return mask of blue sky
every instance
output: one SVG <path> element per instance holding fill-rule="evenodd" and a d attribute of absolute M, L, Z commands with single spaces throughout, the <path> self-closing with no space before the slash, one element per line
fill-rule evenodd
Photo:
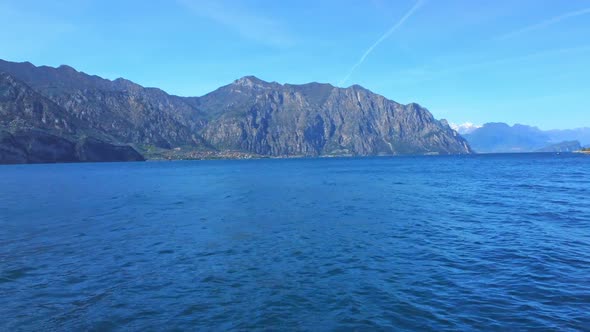
<path fill-rule="evenodd" d="M 0 58 L 12 61 L 29 61 L 37 65 L 70 65 L 81 71 L 109 78 L 125 77 L 145 86 L 157 86 L 170 93 L 185 96 L 199 96 L 244 75 L 255 75 L 265 80 L 286 83 L 326 82 L 341 86 L 359 84 L 400 103 L 417 102 L 426 107 L 438 118 L 445 118 L 454 123 L 498 121 L 536 125 L 544 129 L 590 126 L 590 0 L 546 1 L 377 0 L 273 1 L 268 0 L 218 1 L 192 0 L 145 1 L 77 0 L 34 1 L 30 0 L 0 0 Z"/>

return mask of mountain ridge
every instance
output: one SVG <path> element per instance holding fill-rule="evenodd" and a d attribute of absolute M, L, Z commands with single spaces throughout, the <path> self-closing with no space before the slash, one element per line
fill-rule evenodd
<path fill-rule="evenodd" d="M 16 63 L 0 60 L 0 72 L 5 72 L 19 80 L 66 112 L 68 116 L 82 123 L 81 130 L 115 144 L 132 145 L 145 155 L 157 158 L 198 158 L 203 154 L 226 154 L 232 152 L 255 156 L 301 156 L 431 154 L 455 154 L 472 153 L 468 143 L 444 121 L 436 120 L 428 110 L 415 103 L 403 105 L 358 85 L 342 88 L 327 83 L 285 84 L 265 81 L 253 75 L 245 76 L 200 97 L 183 97 L 171 95 L 158 88 L 147 88 L 123 78 L 111 80 L 84 73 L 65 65 L 55 68 L 47 66 L 37 67 L 30 63 Z"/>
<path fill-rule="evenodd" d="M 99 161 L 141 161 L 145 159 L 131 147 L 108 143 L 102 135 L 93 135 L 92 131 L 84 123 L 52 101 L 38 93 L 24 83 L 5 73 L 0 72 L 0 164 L 27 163 L 62 162 Z"/>
<path fill-rule="evenodd" d="M 463 135 L 464 138 L 468 141 L 475 152 L 480 153 L 493 153 L 546 152 L 569 152 L 578 145 L 585 145 L 590 144 L 590 128 L 582 128 L 567 130 L 542 130 L 537 127 L 521 124 L 515 124 L 511 126 L 502 122 L 489 122 Z"/>

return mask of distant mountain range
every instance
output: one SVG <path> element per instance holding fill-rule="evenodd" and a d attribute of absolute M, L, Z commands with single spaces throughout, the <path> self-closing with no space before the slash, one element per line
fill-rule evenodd
<path fill-rule="evenodd" d="M 459 124 L 450 124 L 451 128 L 458 132 L 459 134 L 463 135 L 468 134 L 474 131 L 479 128 L 481 128 L 481 126 L 474 124 L 470 122 L 465 122 L 467 123 Z"/>
<path fill-rule="evenodd" d="M 575 140 L 580 142 L 584 146 L 590 146 L 590 128 L 578 128 L 576 129 L 556 130 L 552 130 L 544 131 L 548 134 L 551 141 L 554 142 L 570 141 Z"/>
<path fill-rule="evenodd" d="M 523 152 L 569 152 L 579 150 L 581 146 L 590 144 L 590 128 L 584 128 L 568 130 L 556 130 L 544 131 L 532 126 L 518 124 L 511 126 L 504 123 L 487 123 L 480 127 L 476 127 L 463 135 L 475 152 L 482 153 L 500 153 Z"/>
<path fill-rule="evenodd" d="M 177 97 L 155 88 L 146 88 L 125 79 L 109 80 L 79 72 L 69 66 L 49 67 L 0 60 L 0 163 L 81 161 L 140 160 L 144 157 L 157 159 L 274 156 L 317 156 L 425 154 L 465 154 L 473 153 L 467 142 L 443 120 L 437 121 L 428 110 L 417 104 L 402 105 L 356 85 L 342 89 L 328 84 L 314 83 L 295 85 L 264 81 L 252 76 L 244 77 L 201 97 Z"/>

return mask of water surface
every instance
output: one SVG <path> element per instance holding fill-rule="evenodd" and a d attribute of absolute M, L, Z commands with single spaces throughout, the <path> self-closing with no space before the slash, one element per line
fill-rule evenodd
<path fill-rule="evenodd" d="M 439 157 L 163 162 L 0 166 L 0 330 L 169 330 L 173 329 L 372 330 L 582 330 L 590 326 L 590 157 L 579 155 L 528 154 Z"/>

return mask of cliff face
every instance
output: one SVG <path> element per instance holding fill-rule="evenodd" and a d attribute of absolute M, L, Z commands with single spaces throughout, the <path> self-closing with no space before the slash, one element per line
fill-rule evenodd
<path fill-rule="evenodd" d="M 83 124 L 79 121 L 71 114 L 52 101 L 38 93 L 25 84 L 10 75 L 0 72 L 0 128 L 12 129 L 35 128 L 49 130 L 58 134 L 67 135 L 75 134 L 78 127 L 83 127 Z"/>
<path fill-rule="evenodd" d="M 416 104 L 401 105 L 358 86 L 342 89 L 326 84 L 286 85 L 265 82 L 253 77 L 246 77 L 201 98 L 197 107 L 211 118 L 203 130 L 203 138 L 219 149 L 247 150 L 262 155 L 304 155 L 308 156 L 331 155 L 379 155 L 436 153 L 441 154 L 471 153 L 470 149 L 466 142 L 444 122 L 438 121 L 425 109 Z"/>
<path fill-rule="evenodd" d="M 43 163 L 86 162 L 142 161 L 145 159 L 130 146 L 119 146 L 104 142 L 94 138 L 84 138 L 78 141 L 74 141 L 69 139 L 33 129 L 27 130 L 18 130 L 14 132 L 10 132 L 5 130 L 0 130 L 0 164 Z"/>
<path fill-rule="evenodd" d="M 86 125 L 86 130 L 97 136 L 113 141 L 127 144 L 150 145 L 166 148 L 182 145 L 203 145 L 197 131 L 202 125 L 197 111 L 180 97 L 171 96 L 158 89 L 142 87 L 125 79 L 111 81 L 79 72 L 69 66 L 61 66 L 57 68 L 43 66 L 36 67 L 29 63 L 15 63 L 0 60 L 0 72 L 4 71 L 27 85 L 65 110 L 73 117 Z"/>
<path fill-rule="evenodd" d="M 90 137 L 86 137 L 76 143 L 76 156 L 79 162 L 103 162 L 126 161 L 143 161 L 145 160 L 141 154 L 140 154 L 130 146 L 123 146 L 115 145 Z"/>
<path fill-rule="evenodd" d="M 27 85 L 4 73 L 0 73 L 0 164 L 31 163 L 75 162 L 84 161 L 134 161 L 143 160 L 142 156 L 131 147 L 114 145 L 95 138 L 86 137 L 92 130 L 87 122 L 79 119 L 47 98 L 36 92 Z"/>
<path fill-rule="evenodd" d="M 553 153 L 558 152 L 574 152 L 579 151 L 583 148 L 582 147 L 579 141 L 567 141 L 559 143 L 558 143 L 547 146 L 537 150 L 534 152 L 549 152 Z"/>
<path fill-rule="evenodd" d="M 229 151 L 270 156 L 375 155 L 416 154 L 451 154 L 472 153 L 469 145 L 443 121 L 438 121 L 425 109 L 416 104 L 402 105 L 360 87 L 337 88 L 327 84 L 312 83 L 303 85 L 269 83 L 253 77 L 245 77 L 202 97 L 176 97 L 154 88 L 145 88 L 124 79 L 111 81 L 79 72 L 69 66 L 51 67 L 36 67 L 29 63 L 13 63 L 0 60 L 0 72 L 5 72 L 0 81 L 0 94 L 17 86 L 27 93 L 5 93 L 1 110 L 4 116 L 0 125 L 14 129 L 33 128 L 47 130 L 56 135 L 94 137 L 108 143 L 134 145 L 146 151 L 174 150 L 180 147 L 184 150 L 223 154 Z"/>
<path fill-rule="evenodd" d="M 15 133 L 11 133 L 7 131 L 0 131 L 0 164 L 37 163 L 75 162 L 77 159 L 75 153 L 75 143 L 61 137 L 34 130 L 21 130 Z"/>

